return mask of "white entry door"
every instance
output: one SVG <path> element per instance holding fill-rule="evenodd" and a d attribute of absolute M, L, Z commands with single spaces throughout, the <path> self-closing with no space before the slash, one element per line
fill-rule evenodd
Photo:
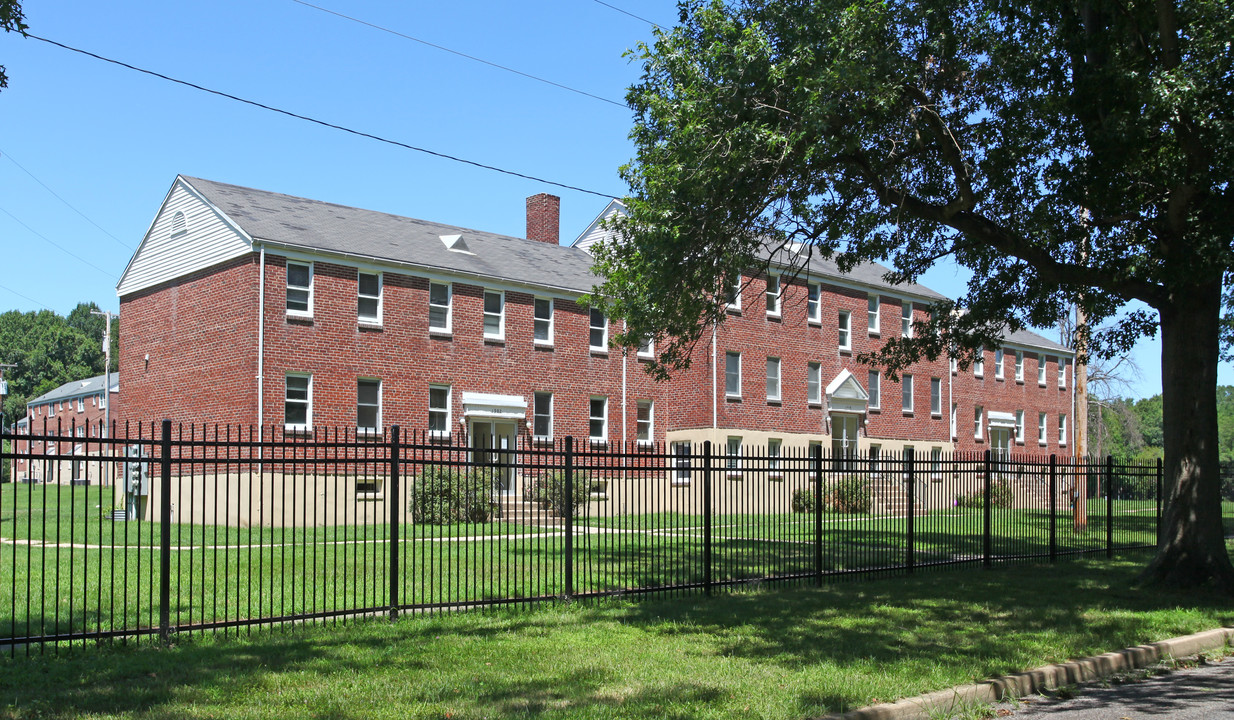
<path fill-rule="evenodd" d="M 470 426 L 470 431 L 473 461 L 476 465 L 478 470 L 491 476 L 494 495 L 508 495 L 514 493 L 514 476 L 516 424 L 512 422 L 480 419 L 472 419 Z"/>
<path fill-rule="evenodd" d="M 852 459 L 856 456 L 858 444 L 858 416 L 850 414 L 837 414 L 831 415 L 832 443 L 832 448 L 835 465 L 835 469 L 842 471 L 852 470 Z"/>
<path fill-rule="evenodd" d="M 1012 428 L 1003 427 L 991 427 L 989 431 L 992 455 L 992 461 L 995 472 L 1002 473 L 1006 471 L 1010 453 Z"/>

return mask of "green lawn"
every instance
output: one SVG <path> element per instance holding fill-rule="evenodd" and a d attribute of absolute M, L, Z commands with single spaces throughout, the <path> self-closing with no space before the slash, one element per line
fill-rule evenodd
<path fill-rule="evenodd" d="M 0 718 L 277 718 L 295 716 L 327 718 L 804 718 L 935 690 L 981 678 L 1234 623 L 1234 607 L 1228 598 L 1202 592 L 1165 592 L 1131 587 L 1145 554 L 1135 558 L 922 573 L 909 577 L 836 584 L 824 587 L 643 600 L 544 605 L 533 611 L 447 614 L 266 630 L 235 636 L 210 635 L 178 638 L 170 649 L 113 644 L 0 662 Z"/>

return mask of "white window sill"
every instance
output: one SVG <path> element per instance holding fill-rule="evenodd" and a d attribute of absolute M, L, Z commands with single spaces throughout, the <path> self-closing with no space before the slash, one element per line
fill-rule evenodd
<path fill-rule="evenodd" d="M 588 438 L 588 442 L 591 447 L 596 448 L 606 448 L 608 444 L 607 439 L 603 438 Z"/>
<path fill-rule="evenodd" d="M 307 435 L 311 434 L 312 430 L 310 426 L 302 425 L 284 425 L 284 432 L 290 434 L 303 435 Z"/>
<path fill-rule="evenodd" d="M 686 488 L 690 486 L 691 482 L 689 479 L 682 479 L 674 478 L 671 482 L 671 487 L 682 488 Z"/>
<path fill-rule="evenodd" d="M 638 448 L 649 448 L 654 446 L 654 441 L 646 439 L 640 439 L 636 441 Z"/>
<path fill-rule="evenodd" d="M 449 442 L 451 439 L 451 432 L 438 432 L 430 431 L 428 435 L 428 440 L 435 442 Z"/>
<path fill-rule="evenodd" d="M 868 336 L 870 337 L 877 338 L 881 337 L 881 332 L 879 331 L 868 331 Z"/>
<path fill-rule="evenodd" d="M 737 394 L 726 394 L 725 399 L 729 401 L 741 401 L 741 395 Z"/>
<path fill-rule="evenodd" d="M 768 397 L 766 402 L 770 405 L 780 405 L 783 403 L 779 397 Z"/>
<path fill-rule="evenodd" d="M 450 339 L 452 338 L 452 331 L 448 329 L 429 328 L 429 336 Z"/>
<path fill-rule="evenodd" d="M 650 354 L 639 353 L 635 356 L 639 360 L 649 361 L 654 360 L 655 356 Z"/>
<path fill-rule="evenodd" d="M 490 335 L 486 335 L 482 336 L 485 343 L 494 344 L 504 344 L 505 340 L 504 336 Z"/>
<path fill-rule="evenodd" d="M 780 312 L 776 311 L 777 312 L 766 312 L 766 318 L 778 320 L 782 317 Z"/>
<path fill-rule="evenodd" d="M 730 314 L 738 315 L 742 314 L 741 307 L 736 307 L 730 306 L 726 308 L 726 312 Z"/>
<path fill-rule="evenodd" d="M 593 346 L 589 348 L 589 354 L 596 356 L 602 356 L 606 357 L 610 354 L 607 348 L 598 348 Z"/>
<path fill-rule="evenodd" d="M 553 444 L 553 438 L 550 436 L 534 436 L 532 440 L 535 445 L 548 446 Z"/>
<path fill-rule="evenodd" d="M 358 328 L 366 330 L 382 330 L 384 325 L 379 321 L 370 321 L 360 320 L 357 324 Z"/>
<path fill-rule="evenodd" d="M 380 440 L 383 438 L 383 432 L 381 429 L 371 428 L 356 428 L 356 435 L 357 439 Z"/>
<path fill-rule="evenodd" d="M 838 346 L 838 352 L 843 353 L 851 354 L 852 350 L 851 344 L 850 346 Z"/>
<path fill-rule="evenodd" d="M 821 319 L 808 319 L 808 325 L 817 327 L 821 327 Z"/>
<path fill-rule="evenodd" d="M 812 400 L 807 402 L 808 407 L 813 408 L 822 408 L 822 401 Z"/>
<path fill-rule="evenodd" d="M 355 497 L 356 501 L 361 502 L 375 502 L 382 501 L 385 496 L 381 493 L 357 493 Z"/>
<path fill-rule="evenodd" d="M 552 340 L 535 340 L 533 344 L 536 348 L 551 349 L 555 346 Z"/>
<path fill-rule="evenodd" d="M 744 475 L 743 471 L 737 470 L 731 470 L 725 472 L 726 477 L 731 480 L 742 480 Z"/>
<path fill-rule="evenodd" d="M 288 310 L 286 313 L 286 320 L 305 321 L 313 321 L 313 315 L 314 314 Z"/>
<path fill-rule="evenodd" d="M 782 481 L 786 478 L 782 471 L 773 471 L 768 474 L 768 479 L 772 481 Z"/>

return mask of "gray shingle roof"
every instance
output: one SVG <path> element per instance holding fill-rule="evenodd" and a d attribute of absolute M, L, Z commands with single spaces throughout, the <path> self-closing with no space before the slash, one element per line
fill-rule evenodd
<path fill-rule="evenodd" d="M 72 399 L 82 396 L 87 396 L 103 392 L 106 380 L 105 374 L 90 378 L 66 383 L 57 388 L 29 401 L 27 405 L 35 405 Z M 111 373 L 111 388 L 114 392 L 118 388 L 119 382 L 118 373 Z"/>
<path fill-rule="evenodd" d="M 1005 344 L 1023 346 L 1048 350 L 1053 350 L 1069 356 L 1073 354 L 1072 350 L 1039 334 L 1026 329 L 1009 334 L 1004 337 Z"/>

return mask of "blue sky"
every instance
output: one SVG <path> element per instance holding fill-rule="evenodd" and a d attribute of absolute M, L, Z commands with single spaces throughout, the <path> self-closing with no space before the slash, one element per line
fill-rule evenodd
<path fill-rule="evenodd" d="M 196 84 L 406 144 L 605 194 L 624 193 L 616 169 L 632 155 L 624 90 L 638 78 L 640 68 L 622 55 L 653 34 L 649 21 L 670 25 L 677 18 L 674 0 L 579 0 L 521 3 L 464 0 L 452 3 L 311 0 L 318 6 L 593 95 L 602 100 L 514 74 L 289 0 L 219 0 L 211 3 L 26 1 L 25 10 L 32 34 Z M 0 100 L 0 309 L 69 311 L 78 301 L 93 300 L 105 309 L 119 310 L 114 286 L 177 173 L 505 234 L 524 235 L 524 198 L 543 191 L 562 196 L 562 239 L 572 240 L 605 206 L 603 197 L 502 174 L 340 132 L 208 94 L 17 35 L 0 35 L 0 62 L 7 66 L 9 85 Z M 1160 392 L 1159 344 L 1145 341 L 1134 356 L 1143 374 L 1130 393 L 1142 397 Z M 923 283 L 951 296 L 959 293 L 964 271 L 944 265 L 928 273 Z M 1234 385 L 1234 368 L 1222 365 L 1220 382 Z"/>

